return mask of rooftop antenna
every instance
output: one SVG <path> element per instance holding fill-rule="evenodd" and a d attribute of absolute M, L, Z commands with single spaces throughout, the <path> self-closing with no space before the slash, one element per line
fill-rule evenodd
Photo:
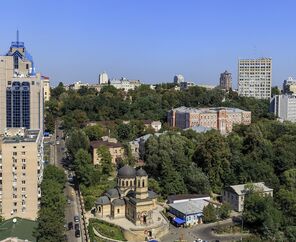
<path fill-rule="evenodd" d="M 19 30 L 17 28 L 17 44 L 19 44 Z"/>

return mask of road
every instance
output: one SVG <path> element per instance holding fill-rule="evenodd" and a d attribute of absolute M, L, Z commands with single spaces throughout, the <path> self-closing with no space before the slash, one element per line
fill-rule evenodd
<path fill-rule="evenodd" d="M 199 238 L 203 240 L 212 241 L 214 241 L 219 240 L 220 242 L 233 241 L 237 241 L 241 239 L 242 235 L 239 234 L 235 234 L 219 235 L 213 233 L 212 230 L 213 227 L 217 226 L 217 223 L 214 223 L 210 224 L 204 224 L 196 226 L 189 228 L 177 228 L 172 225 L 170 225 L 170 230 L 168 234 L 161 238 L 161 242 L 171 242 L 176 240 L 180 238 L 180 237 L 188 241 L 189 242 L 193 241 Z M 220 225 L 227 225 L 232 224 L 232 218 L 219 222 Z M 243 235 L 244 236 L 244 237 L 249 235 Z"/>
<path fill-rule="evenodd" d="M 63 169 L 68 178 L 69 173 L 72 173 L 66 169 L 63 165 L 64 161 L 66 157 L 65 152 L 65 142 L 63 138 L 64 137 L 63 130 L 59 129 L 57 124 L 55 136 L 54 134 L 52 138 L 51 156 L 51 160 L 50 158 L 51 163 Z M 70 204 L 67 203 L 65 211 L 65 221 L 68 225 L 69 222 L 73 222 L 73 226 L 75 224 L 74 219 L 75 214 L 81 217 L 80 203 L 78 195 L 74 188 L 74 185 L 68 182 L 67 181 L 64 191 L 66 198 L 70 200 Z M 75 229 L 68 230 L 68 227 L 66 233 L 68 241 L 73 242 L 79 242 L 86 241 L 82 235 L 84 230 L 83 223 L 80 218 L 79 226 L 81 234 L 80 238 L 75 238 Z"/>

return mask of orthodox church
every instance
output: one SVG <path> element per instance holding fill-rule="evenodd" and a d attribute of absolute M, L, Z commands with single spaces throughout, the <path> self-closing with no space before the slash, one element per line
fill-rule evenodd
<path fill-rule="evenodd" d="M 116 187 L 111 189 L 104 193 L 104 195 L 98 198 L 95 204 L 95 216 L 100 217 L 108 217 L 112 219 L 121 218 L 125 217 L 136 225 L 146 225 L 152 224 L 152 215 L 153 211 L 156 207 L 157 198 L 157 194 L 153 192 L 148 190 L 148 176 L 145 170 L 141 168 L 137 170 L 129 165 L 126 165 L 118 170 L 117 179 L 117 183 Z"/>

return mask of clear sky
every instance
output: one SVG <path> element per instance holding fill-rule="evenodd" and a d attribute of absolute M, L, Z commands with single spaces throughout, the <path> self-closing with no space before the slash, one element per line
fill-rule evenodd
<path fill-rule="evenodd" d="M 273 57 L 273 85 L 280 85 L 285 78 L 291 75 L 296 77 L 296 0 L 250 0 L 246 1 L 234 0 L 102 0 L 1 0 L 0 9 L 0 52 L 5 53 L 8 49 L 11 41 L 15 41 L 16 29 L 20 29 L 20 40 L 25 42 L 27 48 L 33 56 L 37 70 L 43 74 L 49 76 L 54 84 L 60 81 L 67 83 L 79 80 L 86 82 L 97 82 L 99 72 L 106 71 L 111 78 L 123 76 L 132 79 L 139 79 L 147 83 L 172 81 L 174 75 L 179 73 L 183 74 L 186 80 L 191 80 L 197 83 L 217 84 L 219 78 L 219 74 L 226 69 L 233 73 L 233 81 L 236 86 L 237 79 L 237 58 Z"/>

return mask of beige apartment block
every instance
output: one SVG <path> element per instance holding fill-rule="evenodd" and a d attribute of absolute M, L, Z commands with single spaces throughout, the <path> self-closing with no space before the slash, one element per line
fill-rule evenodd
<path fill-rule="evenodd" d="M 181 129 L 185 129 L 190 128 L 196 126 L 201 126 L 214 129 L 219 130 L 221 134 L 226 134 L 231 132 L 234 124 L 240 124 L 249 125 L 251 122 L 251 112 L 235 108 L 220 107 L 210 108 L 199 108 L 201 109 L 194 108 L 181 107 L 170 110 L 168 113 L 168 122 L 171 126 L 180 128 Z"/>
<path fill-rule="evenodd" d="M 37 217 L 41 195 L 40 185 L 42 180 L 43 170 L 43 157 L 42 132 L 38 130 L 27 130 L 23 128 L 12 128 L 6 130 L 1 142 L 0 171 L 0 215 L 7 219 L 14 217 L 18 217 L 35 220 Z"/>
<path fill-rule="evenodd" d="M 99 140 L 100 141 L 92 141 L 90 145 L 91 147 L 93 163 L 95 165 L 99 165 L 100 163 L 101 157 L 99 156 L 97 151 L 99 147 L 106 146 L 109 151 L 112 158 L 112 164 L 116 165 L 118 160 L 123 159 L 124 155 L 124 149 L 121 143 Z"/>
<path fill-rule="evenodd" d="M 272 58 L 260 58 L 258 59 L 240 59 L 238 63 L 238 95 L 248 97 L 253 97 L 259 99 L 268 99 L 271 97 L 272 75 Z"/>

